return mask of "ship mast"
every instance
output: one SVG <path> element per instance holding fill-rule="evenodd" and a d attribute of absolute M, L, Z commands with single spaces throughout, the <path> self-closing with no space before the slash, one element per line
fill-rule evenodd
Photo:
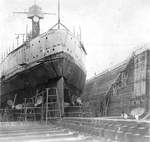
<path fill-rule="evenodd" d="M 28 11 L 26 12 L 13 12 L 16 14 L 25 14 L 28 16 L 26 17 L 32 20 L 32 39 L 36 37 L 40 34 L 40 20 L 44 18 L 44 14 L 53 15 L 55 15 L 55 13 L 50 13 L 42 12 L 41 6 L 40 8 L 35 2 L 34 5 L 30 7 Z"/>
<path fill-rule="evenodd" d="M 66 26 L 61 23 L 60 16 L 60 0 L 57 1 L 58 5 L 58 14 L 57 12 L 58 16 L 57 23 L 48 30 L 48 32 L 52 30 L 53 29 L 57 29 L 55 28 L 60 29 L 62 27 L 68 31 L 70 30 L 66 27 Z"/>
<path fill-rule="evenodd" d="M 60 29 L 60 0 L 58 0 L 58 29 Z"/>

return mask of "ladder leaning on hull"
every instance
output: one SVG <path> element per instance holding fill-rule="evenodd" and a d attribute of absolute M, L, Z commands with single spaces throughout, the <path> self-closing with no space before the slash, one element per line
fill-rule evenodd
<path fill-rule="evenodd" d="M 48 121 L 49 120 L 59 119 L 61 118 L 61 114 L 60 103 L 58 93 L 57 88 L 46 88 L 46 105 L 45 103 L 46 107 L 46 125 Z"/>

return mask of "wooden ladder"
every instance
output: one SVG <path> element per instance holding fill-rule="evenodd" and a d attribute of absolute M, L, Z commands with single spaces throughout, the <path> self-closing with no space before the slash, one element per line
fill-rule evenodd
<path fill-rule="evenodd" d="M 25 103 L 24 112 L 24 116 L 26 118 L 24 118 L 26 122 L 29 118 L 30 119 L 34 121 L 36 120 L 36 116 L 34 106 L 31 107 L 27 105 L 29 104 L 27 103 L 34 104 L 34 98 L 25 98 L 25 102 L 24 105 Z"/>
<path fill-rule="evenodd" d="M 46 91 L 46 122 L 47 124 L 48 120 L 52 120 L 59 119 L 61 118 L 61 114 L 60 103 L 58 93 L 57 88 L 47 88 Z"/>

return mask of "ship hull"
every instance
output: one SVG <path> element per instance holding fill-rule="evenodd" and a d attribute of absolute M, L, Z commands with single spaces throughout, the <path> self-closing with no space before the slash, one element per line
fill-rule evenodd
<path fill-rule="evenodd" d="M 58 80 L 62 77 L 64 78 L 65 86 L 71 90 L 74 94 L 79 95 L 80 95 L 84 87 L 86 76 L 86 74 L 83 69 L 82 69 L 76 64 L 74 59 L 68 54 L 63 52 L 62 52 L 49 56 L 43 60 L 39 61 L 37 65 L 31 68 L 20 73 L 18 73 L 10 78 L 1 82 L 1 96 L 2 94 L 1 101 L 3 102 L 7 102 L 5 101 L 14 97 L 14 94 L 18 94 L 24 96 L 28 97 L 33 95 L 35 93 L 36 89 L 36 88 L 45 87 L 51 87 L 55 85 L 57 81 Z"/>

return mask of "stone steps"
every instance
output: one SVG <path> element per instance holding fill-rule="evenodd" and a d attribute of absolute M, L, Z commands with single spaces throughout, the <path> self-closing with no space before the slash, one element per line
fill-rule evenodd
<path fill-rule="evenodd" d="M 107 140 L 119 142 L 150 142 L 150 123 L 148 122 L 137 121 L 129 120 L 116 119 L 116 120 L 111 119 L 107 119 L 103 118 L 104 119 L 88 118 L 81 118 L 83 119 L 77 118 L 67 118 L 63 120 L 62 119 L 61 123 L 63 126 L 71 128 L 77 130 L 75 131 L 84 132 L 93 135 L 99 136 L 101 138 L 99 139 L 104 138 L 106 142 Z"/>

